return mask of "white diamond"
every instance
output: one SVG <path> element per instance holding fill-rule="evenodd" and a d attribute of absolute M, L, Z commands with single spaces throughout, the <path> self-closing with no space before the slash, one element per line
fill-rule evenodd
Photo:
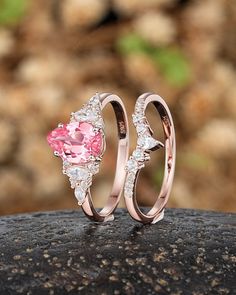
<path fill-rule="evenodd" d="M 95 111 L 91 109 L 86 109 L 88 110 L 80 111 L 79 111 L 74 114 L 74 118 L 78 121 L 89 121 L 93 122 L 97 120 L 98 119 L 98 115 L 96 109 Z"/>
<path fill-rule="evenodd" d="M 75 189 L 74 193 L 76 198 L 77 199 L 79 204 L 82 204 L 84 202 L 86 195 L 86 191 L 84 190 L 79 186 L 78 185 Z"/>
<path fill-rule="evenodd" d="M 136 129 L 138 133 L 141 133 L 147 131 L 147 125 L 140 123 L 138 125 L 137 123 Z"/>
<path fill-rule="evenodd" d="M 126 181 L 126 187 L 133 187 L 135 178 L 135 173 L 128 173 Z"/>
<path fill-rule="evenodd" d="M 144 107 L 144 101 L 142 100 L 137 100 L 135 107 L 135 110 L 138 112 L 143 111 Z"/>
<path fill-rule="evenodd" d="M 89 100 L 89 104 L 93 105 L 97 106 L 95 105 L 100 106 L 100 102 L 99 95 L 98 94 L 94 96 Z"/>
<path fill-rule="evenodd" d="M 135 124 L 140 121 L 144 119 L 144 118 L 143 114 L 134 114 L 132 115 L 133 121 L 134 125 Z"/>
<path fill-rule="evenodd" d="M 133 195 L 133 188 L 127 187 L 125 189 L 125 196 L 131 198 Z"/>
<path fill-rule="evenodd" d="M 67 169 L 66 173 L 70 178 L 71 180 L 75 181 L 79 181 L 86 180 L 90 175 L 89 171 L 85 168 L 79 167 L 71 167 Z"/>
<path fill-rule="evenodd" d="M 128 160 L 126 166 L 129 171 L 137 170 L 138 168 L 138 164 L 135 160 L 131 158 L 131 159 Z"/>
<path fill-rule="evenodd" d="M 88 165 L 88 167 L 91 173 L 93 174 L 97 174 L 99 171 L 99 164 L 97 163 L 92 163 Z"/>
<path fill-rule="evenodd" d="M 98 118 L 97 119 L 94 124 L 95 124 L 95 127 L 102 128 L 104 127 L 104 122 L 102 117 Z"/>
<path fill-rule="evenodd" d="M 138 138 L 138 145 L 145 149 L 151 149 L 158 145 L 159 142 L 150 136 L 142 136 Z"/>
<path fill-rule="evenodd" d="M 144 159 L 144 154 L 142 150 L 138 149 L 136 149 L 135 151 L 134 149 L 133 156 L 137 161 L 143 161 Z"/>

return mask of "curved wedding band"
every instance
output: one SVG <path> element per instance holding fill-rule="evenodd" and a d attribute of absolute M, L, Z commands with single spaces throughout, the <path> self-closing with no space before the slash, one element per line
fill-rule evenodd
<path fill-rule="evenodd" d="M 71 187 L 75 189 L 75 195 L 86 216 L 95 221 L 106 221 L 115 219 L 113 213 L 119 203 L 122 192 L 126 174 L 125 167 L 128 158 L 129 142 L 129 133 L 127 116 L 125 108 L 122 101 L 117 95 L 105 93 L 97 94 L 93 97 L 77 112 L 71 114 L 71 119 L 69 124 L 61 124 L 48 135 L 48 141 L 54 152 L 54 154 L 61 157 L 63 161 L 63 171 L 69 178 L 71 183 Z M 92 184 L 92 178 L 94 174 L 98 173 L 101 160 L 105 150 L 105 143 L 104 122 L 102 116 L 102 110 L 109 102 L 112 106 L 116 117 L 118 134 L 118 146 L 115 175 L 113 185 L 105 206 L 99 213 L 94 207 L 90 191 L 90 187 Z"/>
<path fill-rule="evenodd" d="M 137 146 L 130 157 L 126 165 L 127 175 L 125 183 L 124 196 L 125 194 L 125 202 L 130 215 L 136 220 L 145 224 L 159 222 L 164 216 L 164 210 L 168 200 L 171 191 L 174 175 L 176 155 L 176 143 L 174 125 L 170 111 L 164 100 L 158 95 L 149 93 L 145 93 L 138 98 L 135 107 L 135 112 L 133 115 L 133 121 L 138 135 Z M 162 147 L 165 147 L 165 168 L 162 186 L 158 197 L 154 205 L 146 214 L 141 211 L 137 203 L 136 196 L 136 185 L 140 171 L 145 165 L 145 161 L 150 160 L 150 152 Z M 160 116 L 165 137 L 165 143 L 163 144 L 152 137 L 152 132 L 149 124 L 145 116 L 146 107 L 150 102 L 154 105 Z"/>

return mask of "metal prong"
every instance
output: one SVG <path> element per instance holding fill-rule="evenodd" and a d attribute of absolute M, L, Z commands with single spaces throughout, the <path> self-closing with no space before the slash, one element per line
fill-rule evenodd
<path fill-rule="evenodd" d="M 102 160 L 102 156 L 98 156 L 94 159 L 99 162 Z"/>
<path fill-rule="evenodd" d="M 90 161 L 95 161 L 96 158 L 92 155 L 90 155 L 89 158 Z"/>
<path fill-rule="evenodd" d="M 59 157 L 59 153 L 56 151 L 54 151 L 54 155 L 57 157 Z"/>
<path fill-rule="evenodd" d="M 59 123 L 58 126 L 58 128 L 63 128 L 64 124 L 63 123 Z"/>
<path fill-rule="evenodd" d="M 100 128 L 98 127 L 93 127 L 93 132 L 96 133 L 100 131 Z"/>

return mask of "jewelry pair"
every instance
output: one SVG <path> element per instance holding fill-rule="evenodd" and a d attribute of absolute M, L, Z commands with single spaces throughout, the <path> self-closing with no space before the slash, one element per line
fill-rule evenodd
<path fill-rule="evenodd" d="M 68 176 L 72 187 L 75 191 L 75 196 L 87 217 L 95 221 L 102 222 L 114 219 L 114 212 L 120 200 L 124 187 L 125 202 L 129 213 L 136 220 L 145 224 L 152 223 L 156 223 L 164 217 L 164 210 L 169 197 L 174 176 L 176 152 L 175 130 L 171 114 L 168 107 L 162 98 L 156 94 L 146 93 L 138 97 L 135 107 L 135 111 L 132 117 L 138 135 L 136 148 L 128 160 L 129 146 L 129 129 L 126 111 L 123 102 L 117 95 L 105 93 L 97 93 L 78 111 L 71 114 L 71 118 L 69 124 L 61 124 L 48 135 L 47 139 L 49 144 L 53 150 L 55 155 L 61 157 L 63 162 L 63 173 Z M 102 115 L 103 108 L 109 103 L 112 105 L 115 115 L 117 123 L 118 141 L 118 148 L 115 175 L 112 188 L 105 207 L 98 212 L 94 207 L 90 191 L 93 176 L 99 172 L 99 168 L 106 146 L 104 127 L 104 123 Z M 142 212 L 137 203 L 135 194 L 136 190 L 136 185 L 140 171 L 150 159 L 150 153 L 160 148 L 165 148 L 165 168 L 162 186 L 158 197 L 153 207 L 146 213 Z M 160 116 L 164 132 L 165 142 L 163 143 L 153 138 L 151 128 L 145 116 L 145 111 L 149 102 L 154 105 Z"/>

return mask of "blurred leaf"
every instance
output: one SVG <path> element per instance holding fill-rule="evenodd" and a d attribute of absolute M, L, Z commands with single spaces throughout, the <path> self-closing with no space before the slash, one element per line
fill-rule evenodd
<path fill-rule="evenodd" d="M 119 38 L 117 43 L 117 47 L 120 52 L 125 55 L 129 54 L 140 53 L 148 55 L 151 58 L 168 82 L 173 85 L 179 87 L 186 85 L 188 83 L 190 76 L 190 70 L 187 58 L 186 58 L 179 48 L 165 48 L 155 47 L 150 44 L 144 40 L 136 34 L 129 34 Z"/>
<path fill-rule="evenodd" d="M 153 180 L 158 190 L 159 188 L 160 190 L 163 181 L 163 177 L 164 165 L 161 165 L 155 172 L 153 178 Z"/>
<path fill-rule="evenodd" d="M 188 63 L 186 58 L 182 52 L 179 49 L 175 48 L 157 48 L 153 54 L 152 57 L 155 62 L 160 68 L 167 80 L 172 84 L 176 86 L 181 86 L 186 85 L 189 80 L 190 75 L 190 71 Z"/>
<path fill-rule="evenodd" d="M 0 0 L 0 25 L 10 25 L 18 23 L 21 20 L 25 13 L 29 2 L 28 0 Z"/>
<path fill-rule="evenodd" d="M 123 54 L 142 53 L 148 53 L 150 50 L 150 48 L 147 42 L 142 39 L 142 38 L 135 34 L 128 34 L 130 35 L 126 35 L 119 38 L 117 42 L 117 47 L 119 51 Z"/>

